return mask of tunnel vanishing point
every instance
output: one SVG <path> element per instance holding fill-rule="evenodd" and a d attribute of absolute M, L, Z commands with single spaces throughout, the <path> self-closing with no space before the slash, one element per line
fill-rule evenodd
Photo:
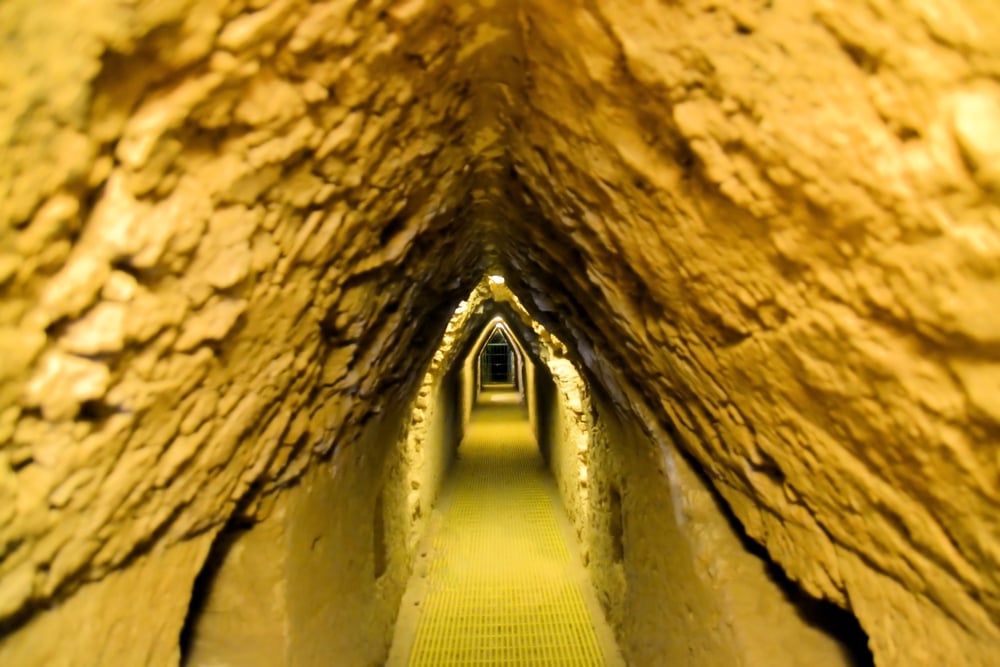
<path fill-rule="evenodd" d="M 178 665 L 212 638 L 217 651 L 243 651 L 242 665 L 379 665 L 385 660 L 403 590 L 474 396 L 474 354 L 499 316 L 523 350 L 528 412 L 579 540 L 588 577 L 630 665 L 836 665 L 841 636 L 810 617 L 817 606 L 853 621 L 878 666 L 1000 665 L 1000 4 L 993 0 L 4 0 L 0 8 L 0 665 Z"/>

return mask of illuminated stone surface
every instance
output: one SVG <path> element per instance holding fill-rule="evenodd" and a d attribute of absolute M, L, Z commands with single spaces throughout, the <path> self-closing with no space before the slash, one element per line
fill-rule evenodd
<path fill-rule="evenodd" d="M 994 312 L 1000 300 L 1000 9 L 993 0 L 641 2 L 406 2 L 7 0 L 0 9 L 0 146 L 0 617 L 18 631 L 0 645 L 0 662 L 22 662 L 40 634 L 71 626 L 106 664 L 170 664 L 192 584 L 214 535 L 234 515 L 253 517 L 262 499 L 307 477 L 339 447 L 377 484 L 384 451 L 365 459 L 359 448 L 371 423 L 410 406 L 454 307 L 487 274 L 499 271 L 530 313 L 565 343 L 568 356 L 621 412 L 646 423 L 652 439 L 671 437 L 698 462 L 749 534 L 807 591 L 852 609 L 867 630 L 879 665 L 990 664 L 1000 649 L 1000 458 L 1000 326 Z M 159 599 L 123 626 L 111 610 L 140 590 Z"/>

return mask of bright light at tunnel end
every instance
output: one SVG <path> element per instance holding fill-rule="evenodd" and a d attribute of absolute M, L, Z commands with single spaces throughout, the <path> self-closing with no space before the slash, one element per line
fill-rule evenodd
<path fill-rule="evenodd" d="M 488 279 L 489 279 L 490 284 L 497 285 L 501 285 L 505 283 L 505 277 L 498 275 L 490 275 Z"/>

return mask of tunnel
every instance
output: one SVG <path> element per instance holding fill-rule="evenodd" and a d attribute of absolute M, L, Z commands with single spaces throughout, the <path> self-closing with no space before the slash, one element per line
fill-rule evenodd
<path fill-rule="evenodd" d="M 13 666 L 616 665 L 649 666 L 996 665 L 1000 651 L 1000 226 L 1000 5 L 991 0 L 47 0 L 0 2 L 0 516 L 0 664 Z M 573 622 L 524 618 L 539 643 L 572 633 L 582 652 L 525 653 L 515 661 L 471 634 L 475 616 L 512 608 L 513 588 L 469 609 L 455 601 L 480 589 L 454 581 L 489 567 L 528 577 L 517 556 L 545 549 L 517 536 L 543 515 Z M 516 589 L 540 615 L 548 578 Z M 474 558 L 448 546 L 482 533 L 490 540 Z M 492 460 L 519 472 L 485 488 Z M 482 522 L 457 531 L 462 507 Z"/>

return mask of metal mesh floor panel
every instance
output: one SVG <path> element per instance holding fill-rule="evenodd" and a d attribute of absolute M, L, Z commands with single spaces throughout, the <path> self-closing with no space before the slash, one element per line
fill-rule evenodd
<path fill-rule="evenodd" d="M 474 416 L 453 472 L 454 484 L 442 526 L 432 543 L 428 575 L 428 594 L 424 598 L 409 663 L 413 667 L 476 666 L 604 666 L 600 645 L 577 581 L 571 574 L 569 552 L 559 527 L 552 498 L 546 486 L 547 472 L 522 411 L 514 405 L 481 407 Z"/>

